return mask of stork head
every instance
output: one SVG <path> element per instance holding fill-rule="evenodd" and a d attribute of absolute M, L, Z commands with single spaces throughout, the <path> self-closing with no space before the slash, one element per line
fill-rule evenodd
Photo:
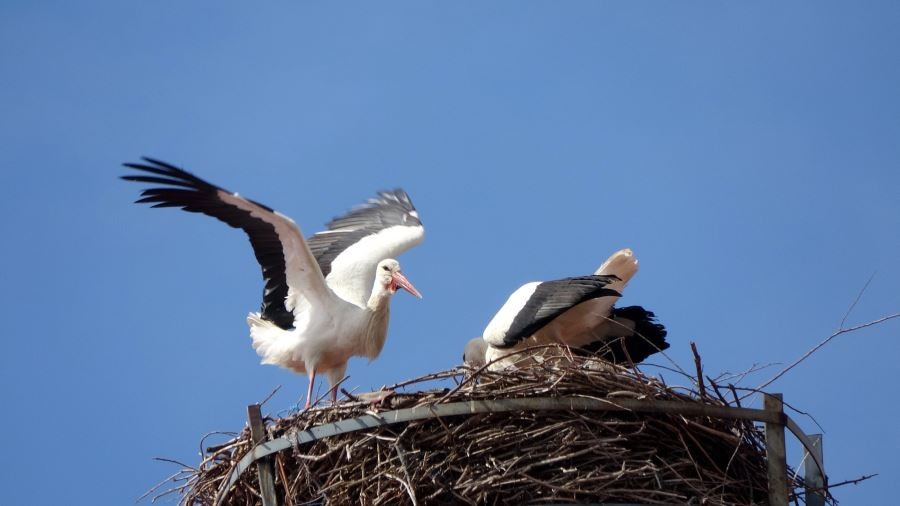
<path fill-rule="evenodd" d="M 401 271 L 399 261 L 392 259 L 385 259 L 378 263 L 376 270 L 376 280 L 388 293 L 393 294 L 399 289 L 402 288 L 419 298 L 423 297 Z"/>
<path fill-rule="evenodd" d="M 487 344 L 482 337 L 477 337 L 470 340 L 466 345 L 464 349 L 463 359 L 464 363 L 474 368 L 479 368 L 485 365 L 486 359 Z"/>

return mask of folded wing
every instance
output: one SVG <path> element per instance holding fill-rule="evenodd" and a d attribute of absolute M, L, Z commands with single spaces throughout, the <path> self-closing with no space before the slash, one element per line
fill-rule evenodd
<path fill-rule="evenodd" d="M 619 292 L 608 288 L 610 284 L 618 280 L 616 276 L 602 275 L 567 278 L 553 281 L 528 283 L 515 291 L 486 327 L 483 336 L 486 342 L 495 348 L 508 348 L 538 331 L 557 317 L 578 304 L 600 297 L 619 296 Z"/>

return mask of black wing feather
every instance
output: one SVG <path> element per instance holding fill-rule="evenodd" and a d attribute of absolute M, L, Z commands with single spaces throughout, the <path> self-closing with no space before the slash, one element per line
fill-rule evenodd
<path fill-rule="evenodd" d="M 179 207 L 185 211 L 200 213 L 216 218 L 232 227 L 242 229 L 248 236 L 256 258 L 260 265 L 265 283 L 260 316 L 286 330 L 293 327 L 294 315 L 284 307 L 288 289 L 286 278 L 283 248 L 273 225 L 225 202 L 219 196 L 219 191 L 227 191 L 203 180 L 188 172 L 167 163 L 144 157 L 145 163 L 124 163 L 125 167 L 152 174 L 157 176 L 135 175 L 121 176 L 125 180 L 143 183 L 160 184 L 166 186 L 144 189 L 136 203 L 154 204 L 150 207 Z M 257 202 L 250 201 L 266 210 L 272 212 L 271 208 Z"/>
<path fill-rule="evenodd" d="M 596 298 L 607 296 L 622 296 L 619 292 L 604 287 L 620 278 L 613 275 L 595 275 L 591 276 L 575 277 L 540 283 L 524 306 L 515 317 L 506 334 L 501 348 L 509 347 L 534 334 L 564 312 L 580 303 Z"/>
<path fill-rule="evenodd" d="M 346 249 L 364 237 L 378 232 L 389 227 L 400 225 L 413 226 L 421 226 L 421 220 L 415 215 L 416 210 L 409 196 L 404 190 L 398 188 L 393 190 L 380 192 L 366 203 L 354 208 L 344 215 L 334 218 L 326 226 L 328 232 L 319 232 L 308 238 L 307 243 L 320 266 L 323 276 L 327 277 L 331 271 L 332 261 Z"/>
<path fill-rule="evenodd" d="M 608 361 L 623 364 L 637 364 L 656 353 L 669 348 L 670 344 L 665 339 L 667 332 L 666 328 L 657 321 L 654 313 L 639 306 L 631 306 L 620 308 L 614 308 L 612 314 L 614 320 L 628 320 L 634 323 L 634 331 L 629 335 L 597 341 L 581 348 L 586 352 L 594 354 Z"/>

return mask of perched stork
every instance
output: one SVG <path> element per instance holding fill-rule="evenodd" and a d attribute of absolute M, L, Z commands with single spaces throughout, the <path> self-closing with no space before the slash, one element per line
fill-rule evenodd
<path fill-rule="evenodd" d="M 122 176 L 125 180 L 160 185 L 143 190 L 137 203 L 146 203 L 156 207 L 178 207 L 186 211 L 206 214 L 246 233 L 262 270 L 265 285 L 261 310 L 248 316 L 252 344 L 264 364 L 277 365 L 309 376 L 306 407 L 310 405 L 316 373 L 326 373 L 332 387 L 332 401 L 336 400 L 336 383 L 343 378 L 349 358 L 353 356 L 378 357 L 386 340 L 390 297 L 401 287 L 421 299 L 420 294 L 404 275 L 394 257 L 421 242 L 424 236 L 424 228 L 408 195 L 401 188 L 383 193 L 327 224 L 328 230 L 315 234 L 307 242 L 293 220 L 264 205 L 220 188 L 170 164 L 144 157 L 144 163 L 123 164 L 143 174 Z"/>
<path fill-rule="evenodd" d="M 594 354 L 611 362 L 636 364 L 657 352 L 668 348 L 665 327 L 655 321 L 655 315 L 639 306 L 615 308 L 614 304 L 627 284 L 637 271 L 638 263 L 630 249 L 624 249 L 615 253 L 600 266 L 592 276 L 526 284 L 514 292 L 486 327 L 482 338 L 470 340 L 464 351 L 464 361 L 475 368 L 495 360 L 491 367 L 497 369 L 530 360 L 529 356 L 519 354 L 502 359 L 507 355 L 527 347 L 555 343 L 567 345 L 577 351 Z"/>

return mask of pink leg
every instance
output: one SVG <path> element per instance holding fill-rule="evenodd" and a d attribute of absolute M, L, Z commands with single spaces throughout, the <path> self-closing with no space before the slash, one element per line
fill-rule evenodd
<path fill-rule="evenodd" d="M 332 405 L 336 405 L 337 403 L 337 391 L 338 385 L 333 385 L 331 391 L 331 397 Z"/>
<path fill-rule="evenodd" d="M 310 408 L 316 372 L 314 368 L 308 373 L 309 384 L 307 392 L 306 401 L 304 409 L 308 409 Z"/>

